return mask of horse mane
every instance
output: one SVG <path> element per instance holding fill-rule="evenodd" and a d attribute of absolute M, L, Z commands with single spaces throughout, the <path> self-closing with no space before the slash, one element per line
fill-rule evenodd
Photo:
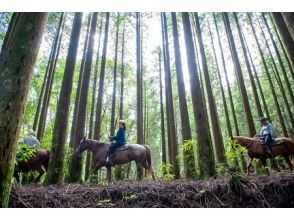
<path fill-rule="evenodd" d="M 87 139 L 86 142 L 87 140 L 88 144 L 96 148 L 103 146 L 101 145 L 111 144 L 108 142 L 99 141 L 92 139 Z"/>
<path fill-rule="evenodd" d="M 242 136 L 234 136 L 232 137 L 238 139 L 238 138 L 247 140 L 251 140 L 254 139 L 254 138 Z"/>

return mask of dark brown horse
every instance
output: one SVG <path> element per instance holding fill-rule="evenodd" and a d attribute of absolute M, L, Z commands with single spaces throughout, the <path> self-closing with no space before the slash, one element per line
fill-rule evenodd
<path fill-rule="evenodd" d="M 137 168 L 137 179 L 141 181 L 143 174 L 143 167 L 152 175 L 153 180 L 155 180 L 155 176 L 153 170 L 151 162 L 151 155 L 149 146 L 145 145 L 133 144 L 129 144 L 125 147 L 117 149 L 112 157 L 112 161 L 114 165 L 118 165 L 125 164 L 131 161 L 135 161 Z M 107 156 L 107 152 L 109 147 L 111 143 L 107 142 L 98 141 L 90 139 L 83 138 L 78 147 L 76 152 L 81 156 L 83 151 L 87 150 L 92 152 L 94 156 L 94 163 L 95 167 L 93 171 L 95 173 L 102 167 L 106 165 L 108 181 L 111 182 L 111 166 L 107 166 L 105 163 Z"/>
<path fill-rule="evenodd" d="M 269 157 L 266 150 L 264 145 L 262 145 L 260 139 L 257 137 L 252 138 L 239 136 L 235 136 L 231 138 L 234 139 L 240 145 L 245 147 L 248 151 L 248 156 L 250 157 L 250 161 L 247 167 L 247 172 L 249 176 L 250 172 L 250 168 L 252 165 L 252 160 L 255 158 L 260 159 L 261 162 L 263 166 L 266 166 L 266 161 Z M 272 148 L 272 153 L 273 157 L 279 156 L 279 155 L 283 157 L 288 165 L 291 171 L 293 170 L 293 166 L 290 160 L 290 155 L 294 155 L 294 142 L 292 139 L 283 137 L 281 138 L 276 138 L 275 140 L 283 142 L 281 144 L 275 145 Z M 266 171 L 269 176 L 269 172 L 267 168 L 266 167 Z"/>
<path fill-rule="evenodd" d="M 40 179 L 45 172 L 47 171 L 49 160 L 50 151 L 45 149 L 36 149 L 36 151 L 35 156 L 31 158 L 26 161 L 19 162 L 19 164 L 15 166 L 14 172 L 14 176 L 19 184 L 20 180 L 19 177 L 19 173 L 21 172 L 38 171 L 39 173 L 38 177 L 36 178 L 34 182 L 36 183 L 40 181 Z"/>

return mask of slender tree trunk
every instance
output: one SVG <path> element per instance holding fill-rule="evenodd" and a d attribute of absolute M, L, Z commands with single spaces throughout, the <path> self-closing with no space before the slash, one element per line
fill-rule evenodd
<path fill-rule="evenodd" d="M 171 12 L 172 22 L 173 32 L 174 48 L 176 68 L 177 83 L 178 87 L 179 101 L 181 121 L 181 126 L 182 136 L 183 142 L 188 141 L 192 139 L 191 134 L 191 130 L 190 126 L 188 110 L 186 97 L 186 93 L 182 68 L 181 53 L 180 49 L 178 31 L 176 14 L 174 11 L 172 14 Z M 184 157 L 184 170 L 185 175 L 187 178 L 191 178 L 195 177 L 196 171 L 194 153 L 193 146 L 189 149 L 183 149 Z"/>
<path fill-rule="evenodd" d="M 119 118 L 122 119 L 123 119 L 123 107 L 124 91 L 124 63 L 125 47 L 125 21 L 124 21 L 122 37 L 122 43 L 121 66 L 120 78 L 121 82 L 120 93 L 120 101 Z"/>
<path fill-rule="evenodd" d="M 282 15 L 284 19 L 286 25 L 288 29 L 290 34 L 291 34 L 293 41 L 294 39 L 294 13 L 292 12 L 282 12 Z"/>
<path fill-rule="evenodd" d="M 238 56 L 231 28 L 229 18 L 227 13 L 222 13 L 225 26 L 228 39 L 230 46 L 230 48 L 232 55 L 234 65 L 238 83 L 241 94 L 243 106 L 245 112 L 247 123 L 248 132 L 249 136 L 253 137 L 256 133 L 256 132 L 251 111 L 247 93 L 245 85 L 241 67 Z"/>
<path fill-rule="evenodd" d="M 280 106 L 278 102 L 277 96 L 274 88 L 266 62 L 261 48 L 259 42 L 254 28 L 252 22 L 251 16 L 247 13 L 247 18 L 248 16 L 249 21 L 256 43 L 257 44 L 261 59 L 262 59 L 262 63 L 264 67 L 267 78 L 270 86 L 275 104 L 279 118 L 280 123 L 282 127 L 283 134 L 287 137 L 288 136 L 286 128 L 282 114 Z"/>
<path fill-rule="evenodd" d="M 0 207 L 7 207 L 9 202 L 10 192 L 15 162 L 16 145 L 20 130 L 26 103 L 34 68 L 36 61 L 42 37 L 43 32 L 47 18 L 47 13 L 19 13 L 17 22 L 9 34 L 5 36 L 5 48 L 2 48 L 0 63 L 0 98 L 1 102 L 0 107 L 0 138 L 1 136 L 0 150 Z"/>
<path fill-rule="evenodd" d="M 45 92 L 42 104 L 41 112 L 38 126 L 37 137 L 40 141 L 43 138 L 45 130 L 47 115 L 49 105 L 50 101 L 51 91 L 54 80 L 55 70 L 56 64 L 58 59 L 59 51 L 63 29 L 64 13 L 61 13 L 57 31 L 53 47 L 53 53 L 52 58 L 49 69 L 48 78 L 46 83 Z"/>
<path fill-rule="evenodd" d="M 39 120 L 41 107 L 44 94 L 45 90 L 45 86 L 48 79 L 49 68 L 51 63 L 53 51 L 53 48 L 51 48 L 51 51 L 49 56 L 47 65 L 43 81 L 40 94 L 38 101 L 37 107 L 34 119 L 33 127 L 33 131 L 36 131 L 37 129 L 38 124 Z"/>
<path fill-rule="evenodd" d="M 171 159 L 173 167 L 173 172 L 175 176 L 176 180 L 180 178 L 180 171 L 178 157 L 177 135 L 176 130 L 175 123 L 174 110 L 172 92 L 171 74 L 170 67 L 170 66 L 169 45 L 167 27 L 166 14 L 162 13 L 164 36 L 164 44 L 166 55 L 166 59 L 165 84 L 167 91 L 167 99 L 169 115 L 168 116 L 169 125 L 170 129 L 169 128 L 170 133 L 171 143 L 171 147 L 172 159 Z"/>
<path fill-rule="evenodd" d="M 215 49 L 214 44 L 212 33 L 210 28 L 210 24 L 208 22 L 208 25 L 210 37 L 213 53 L 216 65 L 217 75 L 220 87 L 222 99 L 223 104 L 224 108 L 225 115 L 226 121 L 227 130 L 229 137 L 232 137 L 233 135 L 230 121 L 228 109 L 226 99 L 224 90 L 221 77 L 219 68 L 218 61 Z M 238 164 L 237 156 L 234 160 L 234 164 L 237 168 Z M 235 149 L 233 148 L 230 150 L 235 151 Z"/>
<path fill-rule="evenodd" d="M 159 83 L 160 89 L 160 106 L 161 124 L 161 140 L 162 158 L 162 163 L 165 164 L 167 163 L 166 152 L 166 146 L 165 131 L 164 114 L 163 99 L 162 82 L 162 69 L 161 65 L 162 61 L 162 56 L 160 46 L 159 49 L 158 56 L 159 74 L 159 79 L 160 85 Z"/>
<path fill-rule="evenodd" d="M 196 30 L 198 41 L 201 56 L 202 64 L 204 75 L 205 84 L 207 95 L 208 102 L 209 106 L 209 110 L 214 139 L 216 154 L 216 158 L 218 163 L 221 163 L 225 165 L 227 164 L 227 160 L 226 160 L 224 147 L 223 143 L 223 139 L 221 133 L 218 116 L 215 103 L 211 86 L 207 63 L 202 37 L 200 24 L 199 20 L 198 15 L 197 13 L 194 13 L 196 24 Z"/>
<path fill-rule="evenodd" d="M 118 47 L 119 29 L 119 20 L 116 28 L 115 46 L 114 69 L 113 70 L 113 84 L 112 99 L 111 116 L 110 131 L 110 135 L 114 135 L 115 129 L 115 116 L 116 108 L 115 110 L 116 100 L 116 93 L 117 75 L 117 71 L 118 53 Z M 118 21 L 120 18 L 120 16 L 118 12 L 117 19 Z"/>
<path fill-rule="evenodd" d="M 137 67 L 136 71 L 137 73 L 137 143 L 139 144 L 143 144 L 143 103 L 142 90 L 143 84 L 142 80 L 141 61 L 141 49 L 140 45 L 141 35 L 141 24 L 140 13 L 137 12 L 136 15 L 136 55 Z"/>
<path fill-rule="evenodd" d="M 282 50 L 285 58 L 287 62 L 288 66 L 292 76 L 293 81 L 294 79 L 294 70 L 289 59 L 286 51 L 281 39 L 280 35 L 279 35 L 276 27 L 272 17 L 269 13 L 268 15 L 270 19 L 271 23 L 271 24 L 274 30 L 276 37 L 277 37 Z"/>
<path fill-rule="evenodd" d="M 80 70 L 78 82 L 75 99 L 74 107 L 73 118 L 71 128 L 71 132 L 69 146 L 73 148 L 73 143 L 75 138 L 76 132 L 76 128 L 77 114 L 79 102 L 81 86 L 83 79 L 84 70 L 85 60 L 87 50 L 88 42 L 89 38 L 90 24 L 92 13 L 90 13 L 90 15 L 88 17 L 88 21 L 86 33 L 85 41 L 83 49 L 83 53 L 80 68 Z"/>
<path fill-rule="evenodd" d="M 83 13 L 75 13 L 71 34 L 67 57 L 66 62 L 62 84 L 60 92 L 55 121 L 53 132 L 52 150 L 51 151 L 48 172 L 46 178 L 46 184 L 56 184 L 58 183 L 62 185 L 64 181 L 64 154 L 67 132 L 68 121 L 69 115 L 70 102 L 73 80 L 74 73 L 79 42 L 82 20 Z"/>
<path fill-rule="evenodd" d="M 292 129 L 294 129 L 294 121 L 293 114 L 292 114 L 290 106 L 287 99 L 285 91 L 282 83 L 280 84 L 278 83 L 279 86 L 282 93 L 282 96 L 284 100 L 284 104 L 286 105 L 286 110 L 290 119 L 290 121 Z M 266 46 L 269 52 L 274 69 L 272 70 L 275 71 L 278 75 L 279 73 L 279 71 L 276 65 L 275 60 L 270 49 L 270 47 L 265 36 L 265 34 L 260 24 L 259 20 L 258 19 L 258 24 L 260 29 L 262 33 L 262 35 L 266 44 Z M 291 88 L 290 83 L 287 76 L 286 72 L 283 72 L 283 70 L 282 70 L 284 77 L 290 95 L 290 100 L 292 101 L 293 107 L 294 105 L 294 96 L 292 100 L 292 98 L 293 94 Z M 280 76 L 278 76 L 280 80 Z"/>
<path fill-rule="evenodd" d="M 293 107 L 294 105 L 294 97 L 293 92 L 292 90 L 293 86 L 291 87 L 284 65 L 277 47 L 275 42 L 273 38 L 273 36 L 266 19 L 264 14 L 263 12 L 262 16 L 264 23 L 270 36 L 271 41 L 278 59 L 278 63 L 279 62 L 286 86 L 290 96 L 290 100 Z M 276 66 L 275 61 L 273 58 L 272 53 L 271 55 L 273 64 L 276 69 L 277 70 Z M 267 46 L 270 52 L 271 54 L 271 52 L 268 45 L 267 40 L 266 42 Z M 262 30 L 263 36 L 265 36 L 263 32 Z M 293 121 L 292 122 L 293 124 Z"/>
<path fill-rule="evenodd" d="M 194 113 L 195 122 L 196 126 L 197 144 L 198 154 L 199 158 L 198 158 L 201 178 L 208 178 L 216 174 L 215 167 L 215 163 L 213 154 L 213 150 L 210 135 L 209 126 L 207 122 L 208 120 L 205 113 L 205 105 L 203 101 L 200 85 L 199 76 L 195 60 L 195 52 L 192 35 L 190 21 L 189 17 L 189 13 L 183 11 L 182 18 L 187 55 L 188 61 L 188 66 L 190 78 L 190 83 Z"/>
<path fill-rule="evenodd" d="M 263 116 L 263 114 L 261 106 L 259 99 L 257 90 L 254 79 L 252 71 L 250 65 L 249 60 L 245 46 L 241 28 L 239 24 L 238 18 L 236 13 L 233 13 L 234 18 L 237 26 L 238 33 L 240 40 L 244 57 L 246 66 L 250 81 L 252 90 L 258 116 Z"/>
<path fill-rule="evenodd" d="M 279 12 L 273 12 L 275 13 L 271 13 L 277 28 L 280 35 L 283 43 L 286 49 L 289 60 L 290 60 L 292 69 L 294 70 L 294 42 L 288 29 L 281 13 Z"/>
<path fill-rule="evenodd" d="M 250 62 L 252 66 L 254 74 L 254 76 L 256 80 L 258 89 L 259 89 L 259 91 L 263 105 L 266 115 L 266 116 L 270 122 L 271 120 L 271 118 L 266 101 L 265 100 L 264 93 L 262 89 L 262 88 L 257 71 L 254 63 L 249 49 L 247 44 L 245 36 L 243 35 L 244 42 L 250 61 Z"/>
<path fill-rule="evenodd" d="M 98 72 L 99 60 L 100 56 L 99 54 L 100 48 L 100 44 L 102 32 L 102 18 L 101 18 L 99 26 L 99 31 L 98 44 L 97 51 L 94 74 L 93 85 L 92 96 L 91 109 L 89 123 L 89 134 L 88 136 L 91 140 L 94 136 L 94 132 L 93 130 L 94 124 L 94 116 L 95 106 L 96 92 Z M 87 153 L 86 159 L 85 174 L 85 180 L 88 180 L 90 174 L 91 164 L 91 157 L 94 156 L 92 153 Z"/>
<path fill-rule="evenodd" d="M 98 12 L 94 12 L 91 19 L 90 31 L 89 38 L 89 42 L 87 51 L 86 56 L 83 79 L 81 87 L 79 104 L 78 109 L 77 115 L 78 119 L 76 123 L 76 136 L 73 143 L 74 151 L 78 146 L 79 142 L 81 141 L 85 134 L 86 111 L 89 86 L 91 71 L 92 60 L 93 54 L 94 38 L 96 30 L 97 16 Z M 82 159 L 78 154 L 73 154 L 71 160 L 70 169 L 70 173 L 69 182 L 75 182 L 83 180 L 81 176 L 82 170 Z"/>
<path fill-rule="evenodd" d="M 109 12 L 107 12 L 106 15 L 106 19 L 105 26 L 104 31 L 105 29 L 105 34 L 104 38 L 102 55 L 101 60 L 101 64 L 99 82 L 98 97 L 96 107 L 95 127 L 94 130 L 94 138 L 95 140 L 99 140 L 100 138 L 101 130 L 101 126 L 102 118 L 101 118 L 103 99 L 104 86 L 105 74 L 106 60 L 107 48 L 108 34 L 109 26 Z M 95 164 L 92 165 L 95 166 Z"/>

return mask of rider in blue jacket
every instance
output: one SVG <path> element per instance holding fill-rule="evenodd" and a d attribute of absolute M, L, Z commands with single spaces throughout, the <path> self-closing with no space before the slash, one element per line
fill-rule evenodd
<path fill-rule="evenodd" d="M 259 135 L 264 144 L 266 145 L 268 149 L 268 153 L 272 156 L 272 142 L 276 136 L 274 128 L 272 124 L 267 121 L 267 118 L 263 117 L 261 117 L 258 119 L 261 123 L 262 127 Z"/>
<path fill-rule="evenodd" d="M 116 136 L 111 136 L 109 137 L 110 141 L 116 141 L 112 143 L 108 151 L 108 155 L 106 161 L 107 166 L 112 164 L 111 159 L 112 155 L 113 156 L 115 149 L 122 145 L 126 144 L 125 132 L 126 130 L 126 122 L 123 120 L 118 120 L 119 128 L 117 132 Z"/>

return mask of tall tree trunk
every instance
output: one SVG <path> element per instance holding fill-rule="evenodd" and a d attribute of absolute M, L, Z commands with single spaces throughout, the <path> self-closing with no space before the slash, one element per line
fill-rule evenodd
<path fill-rule="evenodd" d="M 178 31 L 176 14 L 174 11 L 172 14 L 171 12 L 172 22 L 173 31 L 174 49 L 175 57 L 176 71 L 178 90 L 179 98 L 179 102 L 181 121 L 181 127 L 183 143 L 192 139 L 191 134 L 191 130 L 190 126 L 188 110 L 186 97 L 186 93 L 182 68 L 181 53 L 180 49 Z M 192 145 L 190 149 L 183 149 L 184 159 L 184 167 L 185 175 L 187 178 L 191 178 L 195 177 L 196 169 L 195 165 L 194 150 Z"/>
<path fill-rule="evenodd" d="M 290 119 L 290 121 L 292 129 L 294 129 L 294 120 L 293 115 L 291 111 L 291 109 L 287 99 L 285 91 L 282 83 L 280 84 L 278 83 L 279 86 L 282 93 L 282 96 L 284 100 L 284 102 L 286 106 L 286 110 Z M 270 47 L 268 43 L 264 32 L 259 21 L 257 19 L 259 27 L 262 33 L 262 35 L 266 44 L 266 46 L 269 52 L 274 69 L 272 70 L 275 71 L 278 75 L 279 73 L 279 71 L 276 65 L 275 60 L 272 54 Z M 289 93 L 291 102 L 293 102 L 292 103 L 294 107 L 294 97 L 292 97 L 293 95 L 289 80 L 288 79 L 286 72 L 283 72 L 283 68 L 282 70 L 284 77 Z M 280 80 L 280 76 L 278 76 Z"/>
<path fill-rule="evenodd" d="M 166 146 L 165 131 L 164 114 L 163 99 L 162 82 L 162 66 L 161 68 L 162 59 L 161 61 L 162 57 L 161 49 L 159 46 L 158 57 L 159 72 L 159 76 L 160 98 L 160 106 L 161 124 L 161 141 L 162 159 L 162 163 L 165 164 L 167 163 L 166 152 Z"/>
<path fill-rule="evenodd" d="M 209 110 L 212 128 L 215 146 L 217 162 L 226 165 L 227 161 L 225 156 L 225 152 L 223 142 L 218 116 L 211 86 L 207 63 L 206 58 L 202 37 L 200 24 L 198 16 L 198 13 L 194 13 L 194 15 L 196 23 L 196 31 L 201 57 L 203 70 L 204 74 L 204 78 L 207 95 L 208 102 L 209 106 Z"/>
<path fill-rule="evenodd" d="M 61 41 L 61 40 L 63 29 L 64 13 L 61 13 L 57 31 L 56 36 L 54 41 L 53 50 L 52 60 L 51 60 L 49 69 L 48 78 L 46 83 L 45 92 L 42 104 L 41 112 L 39 121 L 38 126 L 37 137 L 40 141 L 43 138 L 45 130 L 47 115 L 50 99 L 52 87 L 54 81 L 55 69 L 58 58 Z"/>
<path fill-rule="evenodd" d="M 55 122 L 53 130 L 52 150 L 51 151 L 48 172 L 46 178 L 46 184 L 56 184 L 58 183 L 62 185 L 64 181 L 64 155 L 65 145 L 67 134 L 67 130 L 69 114 L 70 102 L 73 80 L 74 73 L 79 42 L 82 20 L 83 13 L 75 13 L 71 34 L 67 57 L 65 67 L 64 74 L 57 107 Z"/>
<path fill-rule="evenodd" d="M 106 13 L 105 29 L 104 27 L 105 33 L 103 45 L 103 48 L 101 60 L 101 64 L 99 82 L 98 97 L 96 107 L 95 123 L 94 130 L 94 138 L 95 140 L 99 140 L 100 138 L 101 130 L 101 126 L 102 118 L 101 118 L 103 99 L 104 86 L 105 74 L 106 60 L 107 48 L 108 34 L 109 26 L 109 12 Z"/>
<path fill-rule="evenodd" d="M 292 66 L 284 46 L 281 39 L 280 35 L 279 35 L 275 24 L 271 15 L 271 14 L 268 13 L 268 15 L 270 19 L 272 27 L 274 30 L 276 37 L 277 37 L 282 50 L 285 58 L 287 62 L 288 68 L 289 66 L 289 72 L 290 70 L 293 79 L 294 81 L 294 70 Z"/>
<path fill-rule="evenodd" d="M 263 114 L 261 106 L 259 99 L 257 90 L 254 79 L 252 71 L 250 65 L 249 60 L 245 46 L 245 45 L 241 28 L 239 23 L 238 18 L 236 13 L 233 13 L 234 19 L 237 26 L 238 33 L 241 44 L 244 57 L 246 66 L 250 81 L 252 90 L 257 112 L 259 117 L 263 116 Z"/>
<path fill-rule="evenodd" d="M 275 42 L 273 38 L 273 36 L 266 19 L 264 13 L 262 13 L 262 17 L 265 25 L 270 36 L 271 41 L 278 59 L 278 63 L 279 62 L 286 86 L 290 96 L 290 100 L 293 107 L 294 105 L 294 97 L 292 89 L 294 87 L 291 87 L 284 65 L 277 47 Z M 273 63 L 275 68 L 276 68 L 275 59 L 274 60 L 272 54 L 271 53 L 272 60 Z M 269 47 L 267 41 L 266 42 L 268 49 Z M 262 30 L 263 36 L 265 36 L 263 32 Z M 271 52 L 271 50 L 269 48 L 270 54 Z M 292 122 L 293 124 L 293 121 Z"/>
<path fill-rule="evenodd" d="M 247 93 L 245 85 L 241 67 L 238 56 L 231 28 L 229 18 L 227 13 L 222 13 L 225 26 L 228 39 L 230 46 L 230 48 L 232 55 L 234 65 L 238 83 L 241 94 L 243 106 L 245 112 L 247 123 L 248 132 L 249 136 L 253 137 L 256 133 L 256 132 L 251 111 Z"/>
<path fill-rule="evenodd" d="M 208 178 L 216 174 L 215 163 L 213 154 L 213 150 L 210 135 L 209 126 L 207 122 L 208 121 L 207 117 L 205 113 L 205 105 L 203 101 L 200 85 L 199 77 L 196 64 L 195 57 L 195 52 L 192 35 L 190 21 L 189 17 L 189 13 L 183 11 L 182 18 L 187 55 L 188 63 L 188 67 L 190 79 L 190 83 L 195 122 L 196 126 L 197 144 L 198 154 L 198 158 L 201 178 Z"/>
<path fill-rule="evenodd" d="M 123 108 L 124 92 L 124 63 L 125 47 L 125 21 L 124 21 L 122 37 L 122 44 L 121 61 L 121 67 L 120 78 L 121 82 L 120 91 L 120 100 L 119 117 L 121 119 L 123 119 Z"/>
<path fill-rule="evenodd" d="M 137 143 L 139 144 L 143 144 L 143 103 L 142 90 L 143 84 L 142 80 L 141 61 L 141 49 L 140 45 L 141 35 L 141 24 L 140 13 L 137 12 L 136 15 L 136 57 L 137 65 L 136 69 L 137 75 Z"/>
<path fill-rule="evenodd" d="M 167 145 L 168 153 L 168 162 L 171 166 L 172 164 L 172 151 L 171 146 L 170 129 L 170 121 L 168 120 L 169 116 L 170 113 L 168 109 L 169 109 L 168 97 L 167 92 L 167 88 L 165 85 L 165 99 L 166 107 L 165 105 L 167 124 L 167 135 L 168 147 Z M 163 59 L 164 67 L 164 71 L 165 75 L 168 68 L 167 66 L 166 49 L 165 44 L 164 29 L 164 25 L 162 15 L 161 13 L 161 19 L 162 43 Z"/>
<path fill-rule="evenodd" d="M 45 90 L 46 83 L 48 79 L 49 68 L 52 61 L 53 48 L 52 46 L 50 54 L 48 58 L 48 61 L 44 77 L 41 89 L 40 95 L 38 99 L 38 102 L 36 111 L 34 119 L 33 127 L 33 131 L 36 131 L 37 129 L 38 124 L 39 120 L 41 107 L 44 94 Z"/>
<path fill-rule="evenodd" d="M 232 112 L 233 121 L 235 130 L 235 135 L 239 136 L 240 135 L 239 128 L 237 121 L 237 119 L 234 104 L 232 96 L 232 92 L 230 86 L 230 84 L 228 78 L 227 68 L 224 56 L 223 49 L 220 36 L 215 14 L 213 13 L 214 22 L 216 30 L 218 41 L 219 46 L 220 48 L 221 54 L 222 64 L 224 71 L 226 82 L 227 87 L 228 91 L 229 98 L 231 110 Z"/>
<path fill-rule="evenodd" d="M 89 37 L 90 25 L 92 13 L 90 13 L 90 14 L 88 17 L 88 21 L 86 33 L 85 41 L 83 49 L 83 53 L 80 68 L 80 70 L 78 82 L 75 99 L 73 116 L 71 128 L 71 132 L 69 146 L 73 148 L 73 143 L 75 138 L 76 132 L 77 113 L 78 109 L 79 103 L 80 94 L 81 86 L 83 79 L 84 70 L 85 60 L 87 49 Z"/>
<path fill-rule="evenodd" d="M 258 47 L 259 53 L 262 60 L 262 63 L 264 67 L 267 78 L 269 83 L 275 104 L 277 111 L 280 123 L 282 127 L 283 134 L 287 137 L 288 136 L 286 128 L 282 114 L 280 106 L 278 102 L 277 96 L 274 88 L 270 74 L 264 57 L 263 52 L 259 43 L 252 21 L 251 17 L 249 13 L 247 13 L 247 15 L 255 40 Z"/>
<path fill-rule="evenodd" d="M 224 108 L 225 116 L 226 120 L 226 124 L 227 128 L 228 136 L 231 137 L 233 136 L 233 134 L 230 121 L 229 115 L 228 108 L 227 104 L 224 90 L 221 77 L 220 71 L 218 63 L 217 55 L 216 54 L 216 50 L 215 50 L 213 38 L 209 22 L 208 25 L 208 26 L 210 37 L 212 47 L 214 58 L 216 65 L 217 75 L 221 92 L 222 100 Z M 234 160 L 234 164 L 237 168 L 238 164 L 237 156 Z M 233 148 L 230 150 L 235 151 L 235 149 Z"/>
<path fill-rule="evenodd" d="M 115 129 L 115 113 L 116 107 L 115 109 L 116 101 L 116 91 L 117 75 L 117 71 L 118 53 L 118 47 L 119 29 L 119 22 L 120 16 L 118 12 L 117 19 L 116 33 L 115 42 L 115 55 L 114 60 L 113 77 L 113 84 L 112 99 L 111 116 L 110 131 L 110 135 L 114 135 Z"/>
<path fill-rule="evenodd" d="M 17 22 L 9 35 L 4 36 L 6 38 L 5 48 L 2 48 L 2 52 L 0 60 L 0 92 L 0 98 L 1 102 L 0 109 L 0 134 L 1 138 L 0 149 L 0 159 L 1 163 L 0 170 L 0 207 L 7 207 L 9 202 L 10 192 L 15 162 L 16 145 L 20 130 L 32 76 L 42 38 L 43 29 L 44 29 L 47 18 L 47 13 L 19 13 Z"/>
<path fill-rule="evenodd" d="M 254 77 L 256 80 L 257 84 L 263 105 L 264 111 L 265 109 L 266 117 L 267 117 L 269 121 L 271 121 L 271 117 L 269 112 L 267 104 L 265 100 L 264 93 L 262 89 L 262 88 L 257 71 L 251 55 L 251 53 L 248 47 L 245 37 L 243 33 L 243 38 L 245 46 L 246 49 L 249 57 L 252 68 L 254 73 Z"/>
<path fill-rule="evenodd" d="M 95 106 L 96 92 L 98 72 L 99 65 L 100 51 L 100 44 L 102 32 L 102 18 L 100 19 L 99 30 L 98 45 L 96 55 L 97 53 L 96 58 L 94 73 L 93 86 L 92 94 L 91 109 L 89 123 L 89 133 L 88 137 L 91 139 L 93 138 L 94 134 L 93 128 L 94 126 L 94 116 Z M 91 164 L 91 156 L 93 156 L 93 154 L 92 153 L 88 153 L 86 157 L 85 176 L 85 180 L 88 180 L 90 174 Z"/>
<path fill-rule="evenodd" d="M 173 175 L 174 173 L 176 179 L 180 179 L 180 171 L 178 157 L 177 135 L 176 130 L 175 124 L 174 109 L 173 103 L 172 88 L 171 78 L 170 63 L 169 48 L 169 44 L 167 28 L 166 14 L 162 12 L 163 28 L 164 40 L 164 44 L 166 55 L 165 84 L 167 92 L 167 99 L 168 113 L 169 111 L 168 118 L 168 124 L 170 128 L 169 131 L 170 132 L 171 146 L 172 159 L 171 159 L 173 167 Z"/>
<path fill-rule="evenodd" d="M 293 41 L 294 39 L 294 13 L 292 12 L 282 12 L 282 15 L 284 19 L 286 25 L 288 29 L 290 34 L 291 34 Z"/>
<path fill-rule="evenodd" d="M 292 69 L 294 70 L 294 42 L 288 29 L 281 13 L 279 12 L 275 12 L 271 13 L 277 28 L 280 35 L 283 43 L 286 49 L 289 60 L 290 60 Z"/>
<path fill-rule="evenodd" d="M 78 119 L 76 123 L 76 136 L 73 143 L 74 151 L 78 146 L 79 142 L 81 141 L 85 134 L 85 126 L 86 116 L 87 100 L 91 71 L 92 60 L 93 54 L 94 38 L 96 30 L 97 18 L 97 12 L 94 12 L 91 19 L 90 31 L 89 38 L 89 42 L 87 51 L 86 56 L 83 79 L 81 87 L 79 103 L 77 115 Z M 78 154 L 73 154 L 71 160 L 69 182 L 75 182 L 83 180 L 81 176 L 82 170 L 82 159 Z"/>

